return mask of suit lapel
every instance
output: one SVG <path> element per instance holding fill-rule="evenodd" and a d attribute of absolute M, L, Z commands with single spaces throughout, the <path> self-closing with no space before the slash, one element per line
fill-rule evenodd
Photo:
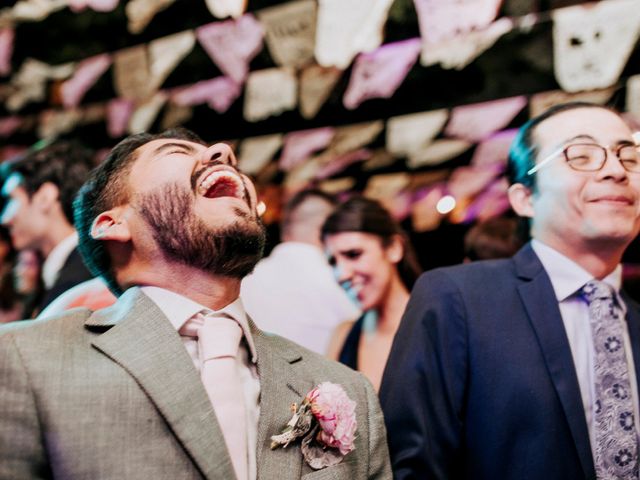
<path fill-rule="evenodd" d="M 637 391 L 640 392 L 640 309 L 637 303 L 631 299 L 625 292 L 622 292 L 622 296 L 627 308 L 627 313 L 626 317 L 629 336 L 632 349 L 632 354 L 634 362 L 636 377 Z"/>
<path fill-rule="evenodd" d="M 536 334 L 548 371 L 565 413 L 585 475 L 589 477 L 594 469 L 587 424 L 575 368 L 567 368 L 574 365 L 571 350 L 557 302 L 547 300 L 555 298 L 552 285 L 546 272 L 529 244 L 514 257 L 519 278 L 526 280 L 519 285 L 518 290 L 527 312 L 531 324 Z"/>
<path fill-rule="evenodd" d="M 279 433 L 292 416 L 290 407 L 293 402 L 300 404 L 304 397 L 314 386 L 309 380 L 304 378 L 301 366 L 296 364 L 303 358 L 299 350 L 280 345 L 276 348 L 273 343 L 279 341 L 258 330 L 252 323 L 252 331 L 258 356 L 258 369 L 261 387 L 260 404 L 260 419 L 258 427 L 257 452 L 258 479 L 268 479 L 291 480 L 300 478 L 303 459 L 300 449 L 300 440 L 284 448 L 280 447 L 274 450 L 270 448 L 271 436 Z"/>
<path fill-rule="evenodd" d="M 121 366 L 134 378 L 158 409 L 199 469 L 206 478 L 234 478 L 233 467 L 211 404 L 197 372 L 175 329 L 155 304 L 136 287 L 127 291 L 114 306 L 97 312 L 85 323 L 86 327 L 92 330 L 108 329 L 92 341 L 95 347 Z"/>

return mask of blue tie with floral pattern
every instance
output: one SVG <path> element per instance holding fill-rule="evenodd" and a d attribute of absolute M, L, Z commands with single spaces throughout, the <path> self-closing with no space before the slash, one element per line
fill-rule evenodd
<path fill-rule="evenodd" d="M 589 305 L 589 315 L 595 351 L 594 368 L 595 399 L 593 423 L 595 434 L 595 468 L 598 479 L 638 479 L 638 443 L 633 410 L 633 401 L 629 378 L 627 358 L 623 338 L 624 320 L 612 288 L 604 282 L 592 280 L 583 287 L 582 292 Z"/>

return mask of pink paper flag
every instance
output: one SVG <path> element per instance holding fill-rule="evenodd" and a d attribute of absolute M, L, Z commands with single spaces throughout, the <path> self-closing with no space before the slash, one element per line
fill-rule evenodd
<path fill-rule="evenodd" d="M 134 110 L 135 104 L 132 100 L 124 98 L 116 98 L 107 103 L 107 130 L 110 137 L 115 138 L 123 136 L 126 132 L 130 118 Z"/>
<path fill-rule="evenodd" d="M 284 139 L 284 145 L 282 155 L 279 161 L 279 167 L 284 171 L 289 171 L 307 159 L 311 154 L 327 147 L 333 138 L 335 131 L 332 127 L 324 127 L 320 128 L 288 133 Z"/>
<path fill-rule="evenodd" d="M 511 129 L 498 132 L 483 141 L 477 146 L 470 163 L 477 166 L 495 164 L 495 163 L 505 165 L 507 164 L 509 150 L 512 142 L 517 132 L 517 129 Z"/>
<path fill-rule="evenodd" d="M 316 179 L 322 180 L 330 177 L 344 170 L 352 164 L 370 159 L 372 156 L 372 152 L 367 149 L 360 149 L 358 150 L 339 155 L 333 158 L 316 172 Z"/>
<path fill-rule="evenodd" d="M 219 76 L 213 79 L 200 81 L 189 86 L 174 89 L 171 94 L 171 101 L 177 105 L 186 106 L 193 106 L 206 103 L 218 113 L 225 113 L 241 93 L 241 86 L 228 77 Z"/>
<path fill-rule="evenodd" d="M 496 164 L 481 166 L 465 166 L 456 168 L 449 179 L 448 184 L 448 191 L 458 200 L 467 199 L 473 197 L 485 189 L 504 169 L 502 165 Z"/>
<path fill-rule="evenodd" d="M 445 135 L 469 140 L 475 142 L 482 140 L 492 133 L 501 129 L 508 125 L 518 113 L 527 103 L 526 97 L 521 96 L 456 107 L 452 109 L 450 120 L 445 130 Z"/>
<path fill-rule="evenodd" d="M 414 4 L 418 17 L 421 37 L 431 44 L 478 29 L 486 28 L 497 16 L 502 0 L 414 0 Z"/>
<path fill-rule="evenodd" d="M 11 71 L 11 59 L 13 52 L 15 33 L 13 28 L 8 27 L 0 29 L 0 76 L 7 76 Z"/>
<path fill-rule="evenodd" d="M 113 11 L 117 6 L 120 0 L 68 0 L 69 8 L 74 12 L 79 12 L 84 10 L 88 7 L 95 11 L 102 12 L 108 12 Z"/>
<path fill-rule="evenodd" d="M 497 179 L 475 198 L 471 204 L 469 204 L 464 214 L 463 222 L 467 223 L 475 220 L 479 221 L 483 221 L 502 214 L 510 208 L 507 192 L 509 185 L 505 178 Z"/>
<path fill-rule="evenodd" d="M 224 74 L 232 78 L 236 83 L 241 84 L 245 81 L 248 71 L 249 62 L 262 50 L 263 43 L 264 29 L 252 14 L 246 14 L 236 20 L 231 20 L 220 22 L 214 22 L 203 26 L 196 29 L 196 37 L 209 56 Z"/>
<path fill-rule="evenodd" d="M 421 47 L 420 37 L 384 45 L 372 52 L 360 54 L 357 58 L 353 69 L 349 84 L 343 99 L 344 106 L 349 109 L 355 109 L 365 100 L 373 98 L 389 98 L 393 95 L 417 60 Z"/>
<path fill-rule="evenodd" d="M 6 138 L 12 135 L 22 124 L 22 118 L 18 116 L 13 115 L 8 117 L 0 118 L 0 137 Z"/>
<path fill-rule="evenodd" d="M 61 87 L 61 92 L 63 104 L 66 108 L 70 108 L 78 106 L 85 94 L 106 71 L 111 65 L 112 61 L 111 57 L 107 52 L 84 60 L 79 64 L 72 78 L 64 82 Z"/>

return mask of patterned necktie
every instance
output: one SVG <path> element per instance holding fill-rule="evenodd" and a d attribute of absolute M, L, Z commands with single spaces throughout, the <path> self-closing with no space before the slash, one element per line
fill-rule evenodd
<path fill-rule="evenodd" d="M 594 280 L 589 282 L 583 287 L 582 292 L 589 305 L 589 315 L 595 352 L 594 370 L 595 398 L 593 425 L 595 429 L 595 466 L 598 479 L 638 479 L 638 445 L 627 360 L 623 338 L 624 325 L 621 311 L 611 287 L 605 283 Z"/>
<path fill-rule="evenodd" d="M 248 479 L 247 438 L 247 422 L 243 388 L 236 359 L 242 334 L 242 329 L 235 320 L 224 316 L 204 316 L 203 323 L 197 331 L 201 363 L 201 377 L 212 404 L 223 433 L 236 475 L 239 480 L 244 480 Z"/>

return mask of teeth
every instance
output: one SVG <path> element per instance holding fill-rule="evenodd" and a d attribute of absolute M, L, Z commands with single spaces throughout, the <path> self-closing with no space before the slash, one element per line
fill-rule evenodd
<path fill-rule="evenodd" d="M 199 194 L 205 195 L 206 193 L 212 185 L 221 179 L 224 178 L 233 182 L 236 186 L 236 193 L 239 197 L 244 191 L 244 186 L 238 177 L 231 172 L 224 170 L 219 170 L 211 173 L 203 180 L 198 188 Z"/>

